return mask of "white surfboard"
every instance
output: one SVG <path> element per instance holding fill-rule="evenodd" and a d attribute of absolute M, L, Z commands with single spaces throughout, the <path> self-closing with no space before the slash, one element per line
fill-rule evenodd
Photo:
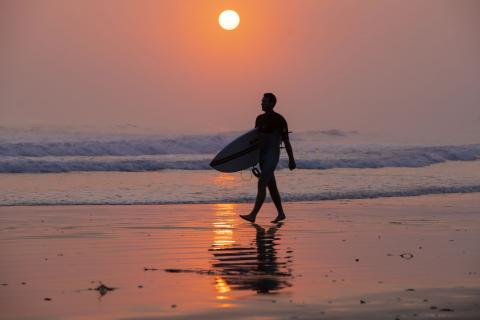
<path fill-rule="evenodd" d="M 210 166 L 215 169 L 222 172 L 235 172 L 250 168 L 257 164 L 259 160 L 259 152 L 260 142 L 258 136 L 258 129 L 253 129 L 237 138 L 230 143 L 217 154 L 211 162 Z"/>

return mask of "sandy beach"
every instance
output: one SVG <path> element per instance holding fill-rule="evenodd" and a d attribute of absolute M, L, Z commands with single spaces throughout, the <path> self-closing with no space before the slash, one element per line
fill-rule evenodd
<path fill-rule="evenodd" d="M 1 232 L 0 289 L 1 319 L 330 319 L 477 319 L 480 315 L 480 197 L 478 193 L 362 200 L 286 203 L 288 220 L 279 226 L 268 223 L 274 215 L 273 204 L 267 204 L 259 216 L 258 225 L 251 225 L 238 218 L 238 214 L 247 212 L 251 204 L 231 204 L 96 206 L 34 206 L 0 207 Z"/>

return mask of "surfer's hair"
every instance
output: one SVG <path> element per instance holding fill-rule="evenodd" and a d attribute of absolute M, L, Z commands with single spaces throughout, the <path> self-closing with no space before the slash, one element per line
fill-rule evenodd
<path fill-rule="evenodd" d="M 272 93 L 268 92 L 269 93 L 264 93 L 264 97 L 266 97 L 272 104 L 272 106 L 276 106 L 275 105 L 277 101 L 277 100 L 276 96 Z"/>

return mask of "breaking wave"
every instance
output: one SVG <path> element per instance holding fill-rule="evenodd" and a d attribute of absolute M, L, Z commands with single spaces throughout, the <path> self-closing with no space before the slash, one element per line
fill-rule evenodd
<path fill-rule="evenodd" d="M 156 134 L 133 134 L 91 135 L 61 133 L 54 135 L 28 133 L 24 136 L 17 134 L 0 136 L 0 173 L 49 173 L 83 171 L 109 171 L 130 172 L 153 171 L 169 169 L 180 170 L 201 170 L 210 169 L 209 164 L 214 155 L 237 136 L 238 132 L 176 136 L 168 136 Z M 359 137 L 358 133 L 333 129 L 316 132 L 301 132 L 291 136 L 299 169 L 370 168 L 399 167 L 423 167 L 448 161 L 474 161 L 480 159 L 480 144 L 448 145 L 402 145 L 354 143 L 354 139 Z M 279 168 L 287 168 L 286 160 L 282 159 L 279 164 Z"/>
<path fill-rule="evenodd" d="M 26 157 L 17 155 L 26 154 L 25 150 L 29 149 L 31 154 L 34 148 L 26 148 L 22 146 L 17 150 L 16 155 L 7 154 L 5 146 L 0 147 L 0 173 L 48 173 L 82 171 L 121 171 L 130 172 L 153 171 L 169 169 L 184 170 L 203 170 L 210 169 L 209 163 L 213 155 L 212 150 L 218 151 L 218 146 L 203 149 L 204 155 L 200 155 L 180 156 L 171 155 L 167 158 L 160 156 L 147 156 L 161 150 L 164 151 L 169 148 L 161 148 L 157 145 L 134 147 L 130 145 L 127 152 L 142 154 L 138 156 L 118 156 L 119 150 L 123 150 L 119 144 L 108 144 L 108 148 L 96 148 L 97 156 L 84 157 L 84 154 L 92 153 L 95 148 L 89 148 L 83 142 L 80 147 L 68 146 L 60 149 L 58 145 L 37 148 L 35 154 L 48 154 L 48 157 L 32 156 Z M 400 147 L 384 146 L 352 147 L 338 146 L 334 148 L 330 146 L 316 152 L 300 151 L 297 157 L 297 168 L 302 169 L 366 168 L 403 167 L 423 167 L 448 161 L 474 161 L 480 159 L 480 143 L 471 145 L 449 146 L 416 146 Z M 103 154 L 108 150 L 111 154 L 117 149 L 117 156 L 99 156 L 98 153 Z M 287 168 L 287 162 L 283 158 L 279 164 L 279 168 Z M 67 153 L 74 153 L 83 155 L 66 157 L 57 155 Z M 176 143 L 175 152 L 179 152 L 180 147 Z M 224 145 L 225 141 L 219 141 L 218 145 Z M 186 147 L 181 150 L 187 151 Z"/>
<path fill-rule="evenodd" d="M 168 138 L 154 138 L 122 139 L 102 141 L 103 140 L 68 141 L 32 142 L 0 143 L 0 156 L 19 156 L 34 157 L 57 156 L 129 156 L 152 155 L 179 154 L 203 154 L 214 153 L 231 141 L 231 136 L 227 135 L 206 135 L 202 136 L 191 136 Z"/>
<path fill-rule="evenodd" d="M 355 150 L 350 149 L 350 156 L 344 158 L 340 153 L 337 158 L 333 159 L 311 160 L 298 160 L 298 167 L 305 169 L 321 169 L 344 168 L 373 168 L 396 167 L 423 167 L 448 161 L 474 161 L 480 159 L 480 144 L 473 144 L 471 145 L 447 146 L 426 146 L 404 147 L 371 147 L 366 150 L 359 148 Z"/>

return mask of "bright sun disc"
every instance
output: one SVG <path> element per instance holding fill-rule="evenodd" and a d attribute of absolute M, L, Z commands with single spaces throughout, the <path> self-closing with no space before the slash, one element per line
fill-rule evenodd
<path fill-rule="evenodd" d="M 232 30 L 236 28 L 239 24 L 240 20 L 239 16 L 236 11 L 230 10 L 224 10 L 219 16 L 218 20 L 221 27 L 227 30 Z"/>

